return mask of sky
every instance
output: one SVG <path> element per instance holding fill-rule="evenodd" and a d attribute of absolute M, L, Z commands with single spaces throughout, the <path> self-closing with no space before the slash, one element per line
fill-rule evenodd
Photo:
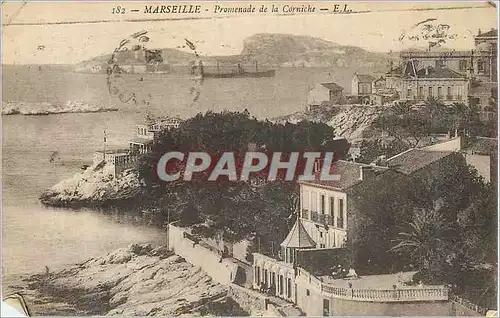
<path fill-rule="evenodd" d="M 103 54 L 111 53 L 123 39 L 136 32 L 146 30 L 150 38 L 148 48 L 178 47 L 184 44 L 184 37 L 196 43 L 198 52 L 203 55 L 230 55 L 241 53 L 244 39 L 258 33 L 279 33 L 317 37 L 342 45 L 357 46 L 373 52 L 397 51 L 419 46 L 428 46 L 427 41 L 399 41 L 401 34 L 411 32 L 412 26 L 427 19 L 436 19 L 433 23 L 450 25 L 450 33 L 458 35 L 445 44 L 450 49 L 465 50 L 473 48 L 473 36 L 480 30 L 487 31 L 497 27 L 497 11 L 490 4 L 477 2 L 453 2 L 432 3 L 383 3 L 337 2 L 341 8 L 346 3 L 355 12 L 348 14 L 332 14 L 333 2 L 289 2 L 217 3 L 223 6 L 269 6 L 273 3 L 281 7 L 286 4 L 297 6 L 308 4 L 316 8 L 317 13 L 320 7 L 329 9 L 327 13 L 301 14 L 290 15 L 265 13 L 229 14 L 213 14 L 214 2 L 191 2 L 202 6 L 202 12 L 193 19 L 193 15 L 147 14 L 143 12 L 145 5 L 166 4 L 156 3 L 123 2 L 119 4 L 108 2 L 68 2 L 4 3 L 2 7 L 2 58 L 4 64 L 73 64 Z M 111 10 L 118 5 L 125 7 L 127 11 L 124 15 L 111 14 Z M 133 13 L 129 10 L 138 8 L 140 12 Z"/>

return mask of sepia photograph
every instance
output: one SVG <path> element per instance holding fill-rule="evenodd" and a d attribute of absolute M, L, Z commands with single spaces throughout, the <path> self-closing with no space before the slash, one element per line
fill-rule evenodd
<path fill-rule="evenodd" d="M 2 249 L 2 316 L 265 316 L 498 316 L 498 1 L 434 2 L 281 1 L 115 2 L 2 1 L 2 31 L 2 150 Z"/>

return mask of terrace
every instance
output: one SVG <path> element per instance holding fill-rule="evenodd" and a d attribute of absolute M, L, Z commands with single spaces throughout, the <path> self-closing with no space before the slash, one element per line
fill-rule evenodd
<path fill-rule="evenodd" d="M 407 272 L 400 274 L 372 275 L 349 279 L 334 279 L 329 276 L 322 276 L 318 278 L 309 273 L 301 268 L 298 273 L 310 281 L 308 282 L 320 290 L 323 295 L 327 297 L 351 300 L 377 302 L 398 302 L 433 301 L 448 300 L 448 289 L 443 286 L 407 286 L 402 282 L 409 281 L 415 272 Z"/>

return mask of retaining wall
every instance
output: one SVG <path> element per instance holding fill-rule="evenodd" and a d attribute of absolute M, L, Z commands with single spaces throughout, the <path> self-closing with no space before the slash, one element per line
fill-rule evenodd
<path fill-rule="evenodd" d="M 169 249 L 174 251 L 178 255 L 183 257 L 190 263 L 201 268 L 218 283 L 225 285 L 227 285 L 234 282 L 237 276 L 238 266 L 228 259 L 223 259 L 222 257 L 211 250 L 199 244 L 199 243 L 185 235 L 185 229 L 180 228 L 170 225 L 168 232 L 169 238 Z"/>

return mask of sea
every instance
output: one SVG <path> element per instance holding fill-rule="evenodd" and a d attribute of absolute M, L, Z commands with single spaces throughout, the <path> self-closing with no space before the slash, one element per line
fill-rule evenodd
<path fill-rule="evenodd" d="M 103 149 L 103 135 L 106 130 L 108 147 L 127 147 L 127 141 L 134 136 L 136 124 L 141 123 L 146 115 L 190 117 L 200 112 L 229 110 L 234 111 L 248 110 L 251 115 L 261 119 L 288 114 L 305 109 L 308 89 L 317 82 L 335 82 L 347 88 L 356 69 L 314 68 L 287 68 L 277 69 L 276 76 L 270 78 L 205 79 L 202 83 L 195 83 L 188 78 L 177 78 L 168 74 L 139 75 L 122 78 L 117 82 L 120 90 L 146 97 L 144 102 L 123 102 L 114 94 L 110 94 L 107 83 L 107 75 L 75 73 L 67 69 L 35 65 L 29 66 L 7 66 L 3 67 L 2 101 L 20 101 L 34 104 L 44 102 L 58 104 L 79 101 L 118 108 L 117 112 L 56 114 L 39 116 L 15 115 L 2 116 L 2 275 L 30 274 L 45 271 L 45 265 L 52 271 L 90 258 L 103 255 L 115 249 L 137 243 L 164 244 L 166 235 L 162 230 L 143 223 L 140 218 L 120 211 L 100 211 L 88 209 L 71 209 L 44 207 L 38 200 L 39 195 L 54 184 L 79 172 L 82 165 L 91 163 L 94 150 Z M 200 94 L 193 99 L 193 88 Z"/>

